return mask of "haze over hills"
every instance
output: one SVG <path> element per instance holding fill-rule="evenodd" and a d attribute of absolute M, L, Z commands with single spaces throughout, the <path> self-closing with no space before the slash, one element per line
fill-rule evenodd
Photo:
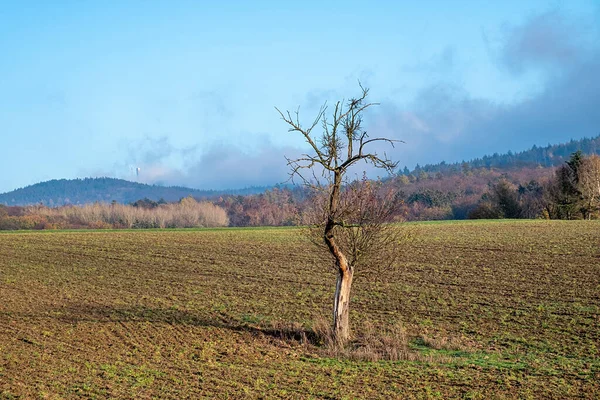
<path fill-rule="evenodd" d="M 112 178 L 87 178 L 70 180 L 64 179 L 46 181 L 9 192 L 0 195 L 0 203 L 9 206 L 39 204 L 50 206 L 59 206 L 67 204 L 83 204 L 97 202 L 109 203 L 113 201 L 120 203 L 131 203 L 144 198 L 156 201 L 162 199 L 168 202 L 177 201 L 184 197 L 191 196 L 202 199 L 211 198 L 222 195 L 246 195 L 264 192 L 271 187 L 254 187 L 242 189 L 222 190 L 202 190 L 176 186 L 172 187 L 145 184 Z M 600 135 L 594 138 L 588 138 L 542 147 L 535 146 L 528 150 L 516 153 L 496 154 L 475 159 L 467 162 L 448 164 L 444 162 L 432 165 L 419 166 L 413 171 L 404 170 L 399 172 L 406 175 L 422 173 L 448 175 L 481 168 L 500 170 L 511 170 L 554 167 L 562 164 L 576 151 L 580 150 L 585 154 L 600 154 Z"/>
<path fill-rule="evenodd" d="M 103 178 L 68 179 L 52 180 L 39 183 L 2 194 L 0 194 L 0 203 L 9 206 L 39 204 L 50 206 L 59 206 L 69 204 L 82 204 L 98 202 L 109 203 L 113 201 L 126 204 L 145 198 L 155 201 L 162 199 L 168 202 L 177 201 L 184 197 L 191 196 L 198 198 L 209 198 L 225 194 L 235 194 L 244 195 L 262 192 L 267 188 L 256 187 L 234 190 L 224 190 L 220 191 L 208 190 L 201 190 L 183 187 L 170 187 L 144 184 L 120 179 L 103 177 Z"/>

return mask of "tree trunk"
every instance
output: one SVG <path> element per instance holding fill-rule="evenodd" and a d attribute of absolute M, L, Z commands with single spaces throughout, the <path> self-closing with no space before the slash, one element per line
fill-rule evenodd
<path fill-rule="evenodd" d="M 346 257 L 337 243 L 335 239 L 334 229 L 336 225 L 335 217 L 336 219 L 340 198 L 340 194 L 342 179 L 341 171 L 337 169 L 334 174 L 334 180 L 330 194 L 329 213 L 324 232 L 324 240 L 334 258 L 338 273 L 336 289 L 334 300 L 333 325 L 333 333 L 335 341 L 339 344 L 345 343 L 350 338 L 349 319 L 349 315 L 350 293 L 353 275 L 353 268 L 349 265 Z"/>
<path fill-rule="evenodd" d="M 353 270 L 347 266 L 344 269 L 340 268 L 338 275 L 334 300 L 333 327 L 333 333 L 335 341 L 339 344 L 347 342 L 350 337 L 349 318 L 350 291 L 353 278 Z"/>

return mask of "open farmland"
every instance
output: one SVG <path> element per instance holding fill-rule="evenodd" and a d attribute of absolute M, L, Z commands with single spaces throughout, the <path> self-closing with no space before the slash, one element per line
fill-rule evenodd
<path fill-rule="evenodd" d="M 372 361 L 327 357 L 322 348 L 279 333 L 286 328 L 311 336 L 310 328 L 317 318 L 329 316 L 336 274 L 323 267 L 297 229 L 231 229 L 163 231 L 101 231 L 0 233 L 0 398 L 282 398 L 600 398 L 600 221 L 500 221 L 408 224 L 413 239 L 399 246 L 398 271 L 368 279 L 357 271 L 351 309 L 354 332 L 361 333 L 367 319 L 376 331 L 400 325 L 406 329 L 411 358 L 399 361 Z"/>

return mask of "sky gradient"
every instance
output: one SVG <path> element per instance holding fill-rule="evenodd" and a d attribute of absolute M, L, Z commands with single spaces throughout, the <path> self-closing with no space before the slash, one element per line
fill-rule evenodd
<path fill-rule="evenodd" d="M 447 2 L 281 1 L 228 2 L 178 1 L 19 1 L 0 4 L 0 138 L 4 151 L 0 161 L 0 193 L 49 179 L 107 176 L 152 183 L 214 189 L 276 184 L 288 178 L 284 155 L 293 156 L 306 150 L 301 138 L 290 133 L 274 108 L 295 110 L 299 105 L 301 119 L 310 122 L 321 104 L 358 94 L 358 79 L 370 89 L 370 100 L 382 103 L 367 114 L 364 122 L 370 133 L 405 141 L 389 153 L 401 166 L 467 159 L 600 134 L 600 1 L 507 1 L 491 7 L 476 1 Z"/>

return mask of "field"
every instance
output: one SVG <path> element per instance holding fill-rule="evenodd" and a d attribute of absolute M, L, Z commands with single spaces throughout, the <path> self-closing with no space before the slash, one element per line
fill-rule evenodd
<path fill-rule="evenodd" d="M 522 398 L 600 398 L 600 221 L 500 221 L 408 224 L 412 239 L 398 246 L 400 256 L 396 271 L 367 278 L 358 271 L 353 289 L 352 310 L 353 331 L 360 337 L 382 335 L 395 329 L 405 333 L 407 350 L 398 361 L 362 359 L 354 356 L 331 357 L 312 332 L 314 322 L 329 316 L 335 281 L 334 271 L 325 267 L 296 228 L 187 230 L 23 232 L 0 234 L 0 399 L 27 398 Z"/>

